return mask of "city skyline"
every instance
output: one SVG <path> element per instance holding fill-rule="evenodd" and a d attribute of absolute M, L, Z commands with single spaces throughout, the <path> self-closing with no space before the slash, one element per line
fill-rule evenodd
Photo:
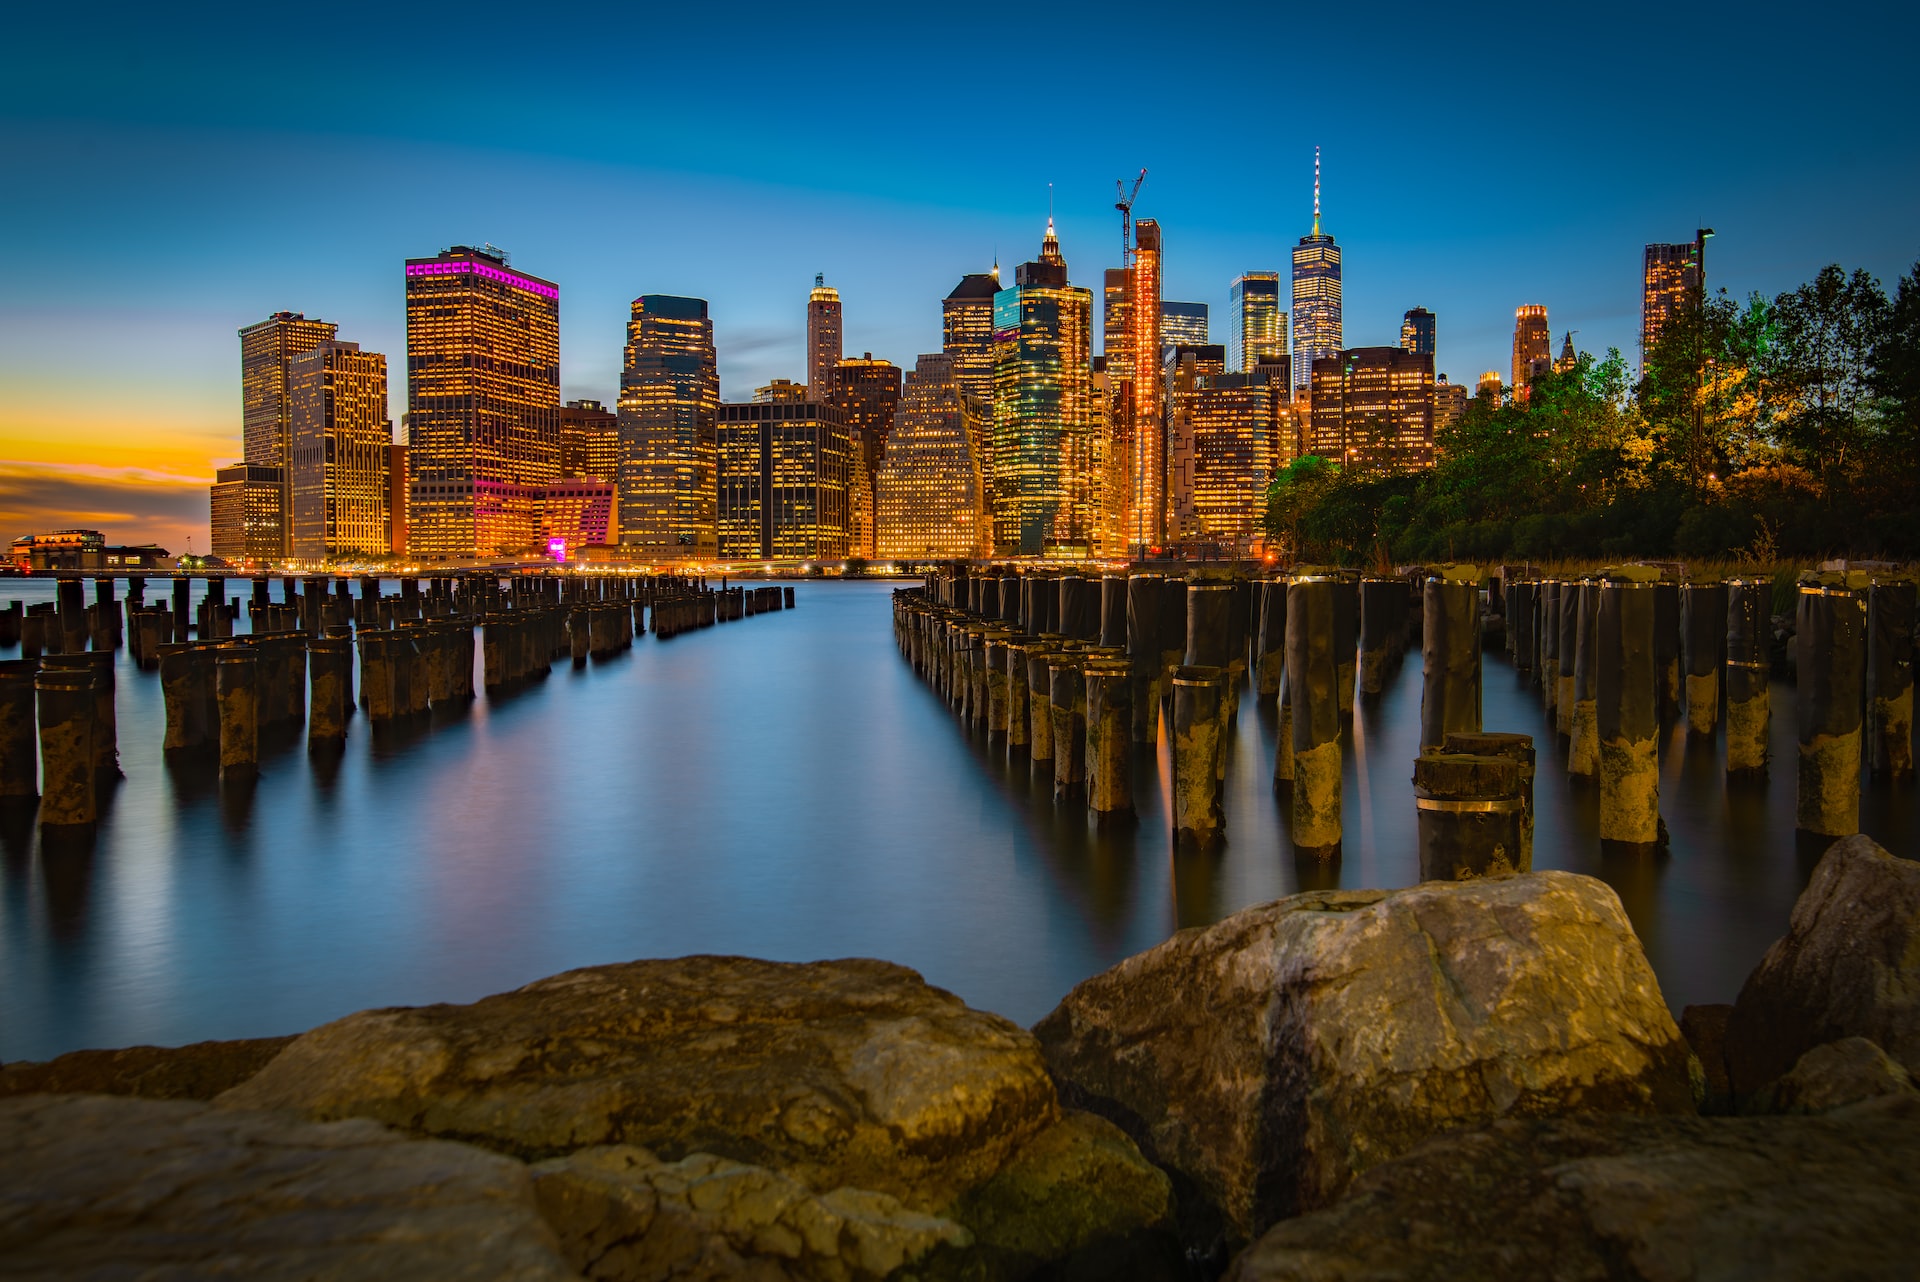
<path fill-rule="evenodd" d="M 1555 13 L 1514 32 L 1501 52 L 1515 67 L 1556 66 L 1537 102 L 1560 144 L 1525 154 L 1500 150 L 1509 100 L 1492 86 L 1441 78 L 1416 201 L 1404 198 L 1407 152 L 1391 87 L 1484 57 L 1470 17 L 1408 8 L 1385 46 L 1345 50 L 1329 19 L 1249 15 L 1235 37 L 1279 47 L 1327 36 L 1325 58 L 1287 64 L 1288 100 L 1324 104 L 1289 130 L 1286 146 L 1247 166 L 1244 140 L 1160 119 L 1115 136 L 1096 113 L 1059 112 L 1043 146 L 974 155 L 913 145 L 943 110 L 919 87 L 936 68 L 965 65 L 986 96 L 1018 82 L 1017 60 L 928 47 L 929 17 L 859 28 L 748 6 L 747 66 L 829 51 L 877 70 L 854 101 L 866 144 L 826 155 L 766 86 L 714 96 L 691 66 L 660 69 L 638 97 L 617 68 L 514 100 L 479 74 L 429 86 L 404 71 L 436 27 L 421 14 L 394 13 L 381 34 L 295 32 L 292 15 L 268 14 L 243 29 L 211 15 L 138 15 L 106 36 L 83 34 L 75 15 L 29 14 L 0 88 L 0 153 L 34 198 L 3 213 L 17 265 L 0 316 L 0 518 L 22 530 L 74 523 L 104 526 L 117 538 L 206 547 L 205 484 L 215 468 L 243 457 L 231 333 L 283 309 L 327 319 L 369 351 L 405 351 L 393 264 L 462 243 L 500 243 L 532 270 L 563 285 L 561 396 L 616 401 L 623 330 L 632 298 L 655 292 L 709 300 L 725 399 L 740 400 L 774 377 L 804 378 L 804 294 L 817 272 L 838 287 L 845 305 L 844 351 L 870 351 L 903 367 L 940 346 L 938 302 L 962 276 L 1026 257 L 1052 199 L 1064 249 L 1090 284 L 1119 262 L 1113 179 L 1151 169 L 1136 212 L 1167 228 L 1164 297 L 1204 302 L 1225 317 L 1231 283 L 1247 271 L 1282 271 L 1310 222 L 1311 146 L 1323 147 L 1326 225 L 1342 247 L 1345 344 L 1392 345 L 1408 308 L 1426 306 L 1439 318 L 1438 369 L 1460 384 L 1509 365 L 1513 308 L 1541 301 L 1585 349 L 1638 357 L 1644 248 L 1716 226 L 1709 286 L 1774 294 L 1836 260 L 1892 283 L 1915 259 L 1910 211 L 1920 200 L 1920 143 L 1876 122 L 1898 119 L 1893 56 L 1913 18 L 1837 14 L 1831 36 L 1867 51 L 1845 70 L 1797 58 L 1785 30 L 1729 8 L 1699 15 L 1709 56 L 1682 82 L 1631 12 L 1601 22 Z M 1067 7 L 1054 20 L 1073 35 L 1063 69 L 1118 65 L 1124 27 L 1109 12 Z M 588 26 L 576 19 L 524 31 L 520 52 L 547 67 L 576 63 Z M 1758 79 L 1791 72 L 1799 106 L 1758 128 L 1735 111 Z M 1276 88 L 1258 79 L 1214 88 L 1209 117 L 1234 120 Z M 321 96 L 296 129 L 265 123 L 252 107 L 298 88 Z M 1161 75 L 1202 75 L 1210 51 L 1162 52 Z M 1699 122 L 1700 146 L 1645 147 L 1678 118 Z M 699 15 L 672 14 L 656 38 L 706 38 Z M 634 18 L 602 14 L 591 44 L 618 38 Z M 453 170 L 487 175 L 481 186 L 437 180 Z M 396 368 L 389 384 L 396 421 L 406 383 Z"/>

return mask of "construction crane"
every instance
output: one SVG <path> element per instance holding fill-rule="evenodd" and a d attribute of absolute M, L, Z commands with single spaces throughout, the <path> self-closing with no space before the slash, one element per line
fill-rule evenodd
<path fill-rule="evenodd" d="M 1142 167 L 1130 193 L 1127 192 L 1124 179 L 1116 180 L 1116 193 L 1118 198 L 1115 207 L 1122 214 L 1122 233 L 1123 251 L 1121 263 L 1123 267 L 1131 266 L 1132 250 L 1132 218 L 1131 211 L 1147 176 L 1147 170 Z"/>

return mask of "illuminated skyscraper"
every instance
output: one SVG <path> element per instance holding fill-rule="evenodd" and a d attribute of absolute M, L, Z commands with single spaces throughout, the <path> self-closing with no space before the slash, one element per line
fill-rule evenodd
<path fill-rule="evenodd" d="M 1466 410 L 1468 399 L 1468 388 L 1463 384 L 1452 384 L 1445 374 L 1440 374 L 1435 385 L 1434 427 L 1437 434 L 1459 420 Z"/>
<path fill-rule="evenodd" d="M 1569 373 L 1578 367 L 1578 356 L 1572 342 L 1572 331 L 1568 331 L 1565 335 L 1561 352 L 1554 362 L 1553 367 L 1556 373 Z"/>
<path fill-rule="evenodd" d="M 620 445 L 617 415 L 595 400 L 573 400 L 562 406 L 560 422 L 560 477 L 565 478 L 589 478 L 605 482 L 617 482 L 619 477 Z"/>
<path fill-rule="evenodd" d="M 1129 270 L 1129 320 L 1133 361 L 1131 421 L 1124 425 L 1131 477 L 1127 535 L 1130 548 L 1160 547 L 1166 540 L 1167 503 L 1166 480 L 1168 462 L 1161 355 L 1165 341 L 1162 322 L 1163 252 L 1161 230 L 1156 220 L 1139 218 L 1134 224 L 1135 246 Z"/>
<path fill-rule="evenodd" d="M 997 264 L 992 274 L 966 274 L 942 304 L 943 352 L 953 363 L 954 375 L 963 394 L 978 399 L 984 406 L 991 403 L 993 392 L 993 300 L 1000 288 Z"/>
<path fill-rule="evenodd" d="M 875 471 L 885 455 L 901 395 L 902 371 L 888 360 L 874 358 L 871 353 L 839 362 L 835 376 L 835 398 L 844 412 L 849 435 L 849 555 L 870 558 L 875 555 L 877 514 L 873 487 Z"/>
<path fill-rule="evenodd" d="M 838 560 L 849 555 L 848 516 L 849 439 L 844 413 L 836 401 L 819 399 L 812 389 L 789 383 L 758 389 L 754 402 L 721 404 L 718 414 L 718 519 L 720 554 L 729 559 Z"/>
<path fill-rule="evenodd" d="M 1162 341 L 1164 347 L 1208 345 L 1209 341 L 1208 332 L 1209 311 L 1205 303 L 1163 301 L 1161 306 L 1162 324 Z"/>
<path fill-rule="evenodd" d="M 1487 397 L 1496 405 L 1502 400 L 1503 384 L 1498 371 L 1490 370 L 1482 374 L 1476 384 L 1474 391 L 1475 397 Z"/>
<path fill-rule="evenodd" d="M 1311 452 L 1346 466 L 1368 466 L 1400 471 L 1431 466 L 1433 459 L 1434 368 L 1432 356 L 1404 351 L 1398 347 L 1353 348 L 1313 363 L 1309 439 Z"/>
<path fill-rule="evenodd" d="M 409 553 L 420 559 L 491 558 L 529 554 L 538 550 L 540 493 L 559 473 L 559 290 L 555 284 L 510 268 L 503 251 L 456 245 L 435 258 L 406 261 L 410 482 Z"/>
<path fill-rule="evenodd" d="M 824 276 L 817 273 L 815 286 L 810 294 L 807 309 L 807 378 L 815 397 L 825 396 L 831 388 L 835 371 L 842 357 L 843 329 L 842 305 L 836 289 L 824 286 Z"/>
<path fill-rule="evenodd" d="M 1288 313 L 1281 308 L 1280 279 L 1278 272 L 1249 271 L 1233 282 L 1230 292 L 1231 326 L 1227 343 L 1229 369 L 1234 372 L 1251 372 L 1259 363 L 1288 353 L 1287 328 Z"/>
<path fill-rule="evenodd" d="M 211 553 L 237 566 L 247 563 L 263 564 L 286 557 L 284 543 L 286 524 L 282 515 L 283 473 L 281 468 L 243 462 L 219 469 L 210 491 Z"/>
<path fill-rule="evenodd" d="M 716 505 L 716 415 L 719 404 L 719 383 L 712 329 L 705 299 L 646 294 L 632 302 L 617 411 L 620 457 L 616 519 L 622 545 L 646 548 L 658 559 L 709 559 L 717 554 Z"/>
<path fill-rule="evenodd" d="M 1179 347 L 1168 371 L 1174 530 L 1180 541 L 1206 543 L 1232 554 L 1244 554 L 1264 515 L 1264 491 L 1277 464 L 1275 447 L 1291 426 L 1285 385 L 1259 373 L 1227 373 L 1223 347 Z"/>
<path fill-rule="evenodd" d="M 1292 253 L 1293 341 L 1293 375 L 1296 388 L 1307 387 L 1312 378 L 1315 361 L 1337 355 L 1343 348 L 1341 276 L 1341 251 L 1333 238 L 1320 231 L 1320 161 L 1318 147 L 1315 151 L 1314 213 L 1313 231 L 1299 241 Z"/>
<path fill-rule="evenodd" d="M 938 559 L 978 557 L 989 551 L 990 533 L 985 504 L 985 480 L 973 447 L 980 429 L 967 421 L 981 402 L 962 391 L 957 363 L 949 354 L 920 355 L 914 370 L 907 373 L 894 428 L 876 474 L 877 556 L 887 559 Z"/>
<path fill-rule="evenodd" d="M 391 551 L 389 468 L 391 439 L 386 359 L 381 353 L 362 352 L 357 343 L 330 341 L 293 360 L 289 369 L 292 475 L 291 556 L 310 561 L 357 556 L 383 556 Z"/>
<path fill-rule="evenodd" d="M 1697 229 L 1695 241 L 1684 244 L 1647 244 L 1644 258 L 1641 350 L 1642 364 L 1670 316 L 1686 302 L 1704 297 L 1704 242 L 1714 234 L 1712 228 Z"/>
<path fill-rule="evenodd" d="M 1094 493 L 1090 353 L 1092 292 L 1069 286 L 1066 265 L 1050 218 L 1039 259 L 1018 266 L 1015 285 L 996 294 L 994 306 L 995 382 L 991 493 L 994 539 L 997 550 L 1018 555 L 1079 555 L 1090 547 Z"/>
<path fill-rule="evenodd" d="M 1546 306 L 1524 305 L 1516 309 L 1511 371 L 1512 383 L 1517 395 L 1524 396 L 1524 389 L 1537 372 L 1544 372 L 1551 364 L 1551 338 Z"/>
<path fill-rule="evenodd" d="M 292 360 L 335 338 L 337 324 L 305 318 L 303 313 L 283 311 L 238 331 L 241 342 L 243 411 L 243 459 L 247 464 L 274 469 L 282 490 L 274 519 L 278 524 L 272 532 L 273 550 L 258 559 L 274 559 L 288 555 L 288 532 L 284 521 L 292 499 L 286 488 L 290 474 L 291 411 L 288 399 L 288 379 Z M 259 540 L 269 537 L 256 530 L 249 533 L 248 546 L 257 549 L 267 546 Z M 258 472 L 248 484 L 255 486 L 267 483 Z M 256 497 L 254 520 L 264 519 Z"/>
<path fill-rule="evenodd" d="M 1435 355 L 1435 318 L 1433 313 L 1422 307 L 1415 307 L 1404 314 L 1400 337 L 1401 350 L 1417 354 Z"/>

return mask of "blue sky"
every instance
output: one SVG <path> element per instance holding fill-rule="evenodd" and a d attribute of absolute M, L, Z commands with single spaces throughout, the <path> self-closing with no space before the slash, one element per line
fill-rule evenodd
<path fill-rule="evenodd" d="M 1540 302 L 1583 349 L 1636 351 L 1641 246 L 1715 226 L 1709 276 L 1738 294 L 1792 287 L 1832 260 L 1894 280 L 1920 257 L 1920 145 L 1911 120 L 1914 9 L 1356 7 L 1333 9 L 1079 5 L 972 7 L 699 5 L 515 8 L 479 3 L 448 10 L 229 6 L 29 11 L 0 55 L 0 240 L 9 284 L 0 297 L 0 537 L 66 514 L 130 538 L 204 538 L 207 473 L 239 452 L 238 326 L 285 307 L 339 322 L 342 336 L 390 355 L 396 413 L 404 403 L 401 259 L 486 240 L 562 287 L 563 394 L 613 398 L 628 301 L 641 292 L 691 293 L 711 300 L 728 399 L 776 376 L 801 377 L 803 301 L 816 271 L 842 290 L 849 347 L 905 363 L 939 344 L 938 301 L 962 273 L 1033 256 L 1052 196 L 1073 278 L 1092 287 L 1119 255 L 1114 179 L 1151 170 L 1137 212 L 1164 224 L 1168 297 L 1208 302 L 1222 325 L 1230 280 L 1246 268 L 1280 268 L 1310 220 L 1312 146 L 1325 152 L 1325 226 L 1344 246 L 1347 343 L 1393 343 L 1402 311 L 1420 304 L 1438 313 L 1439 367 L 1459 381 L 1506 366 L 1514 306 Z"/>

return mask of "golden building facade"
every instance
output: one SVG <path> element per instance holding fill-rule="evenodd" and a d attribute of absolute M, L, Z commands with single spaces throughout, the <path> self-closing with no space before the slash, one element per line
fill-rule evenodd
<path fill-rule="evenodd" d="M 1163 545 L 1167 536 L 1167 486 L 1168 453 L 1160 354 L 1164 346 L 1162 297 L 1163 249 L 1161 230 L 1155 219 L 1139 219 L 1134 224 L 1135 245 L 1128 271 L 1128 320 L 1133 369 L 1131 416 L 1122 433 L 1131 471 L 1128 520 L 1129 547 L 1144 549 Z"/>
<path fill-rule="evenodd" d="M 409 520 L 411 553 L 422 560 L 487 559 L 539 553 L 539 502 L 544 487 L 559 476 L 559 290 L 555 284 L 510 268 L 504 252 L 456 245 L 434 258 L 407 260 L 408 432 L 412 470 Z"/>
<path fill-rule="evenodd" d="M 849 556 L 849 504 L 850 442 L 844 412 L 833 400 L 797 399 L 777 388 L 766 388 L 750 403 L 721 404 L 718 415 L 718 527 L 720 556 L 727 559 L 838 560 Z"/>
<path fill-rule="evenodd" d="M 245 463 L 240 463 L 216 470 L 216 479 L 210 490 L 211 553 L 233 565 L 249 564 L 264 565 L 285 557 L 285 523 L 283 518 L 284 474 L 280 467 Z"/>
<path fill-rule="evenodd" d="M 292 361 L 288 375 L 291 412 L 291 557 L 307 561 L 384 556 L 391 552 L 389 449 L 391 445 L 386 356 L 361 350 L 356 343 L 331 341 Z"/>
<path fill-rule="evenodd" d="M 1646 244 L 1644 257 L 1641 347 L 1642 363 L 1674 312 L 1704 295 L 1704 243 L 1712 233 L 1707 229 L 1699 229 L 1693 242 L 1681 244 Z"/>
<path fill-rule="evenodd" d="M 560 478 L 588 478 L 612 483 L 619 478 L 620 448 L 617 414 L 609 410 L 599 401 L 582 399 L 567 402 L 560 411 Z"/>
<path fill-rule="evenodd" d="M 877 523 L 876 556 L 891 560 L 975 558 L 986 554 L 990 544 L 984 474 L 975 448 L 980 426 L 969 421 L 981 402 L 964 391 L 958 362 L 945 353 L 919 356 L 914 369 L 906 374 L 895 427 L 875 476 Z"/>
<path fill-rule="evenodd" d="M 615 486 L 611 481 L 585 476 L 572 476 L 558 479 L 545 488 L 542 506 L 542 540 L 549 554 L 560 560 L 571 558 L 581 547 L 607 545 L 615 540 Z"/>
<path fill-rule="evenodd" d="M 1224 357 L 1209 361 L 1208 354 L 1221 348 L 1182 351 L 1170 375 L 1169 395 L 1174 458 L 1173 475 L 1175 532 L 1180 541 L 1204 543 L 1243 554 L 1262 525 L 1265 490 L 1282 458 L 1291 462 L 1291 418 L 1284 383 L 1262 375 L 1224 372 Z"/>
<path fill-rule="evenodd" d="M 283 487 L 279 508 L 282 525 L 275 533 L 278 545 L 271 558 L 287 556 L 289 541 L 283 518 L 290 509 L 290 495 L 284 490 L 291 473 L 291 411 L 288 399 L 288 380 L 292 361 L 337 336 L 337 324 L 306 318 L 303 313 L 281 311 L 256 324 L 241 328 L 243 459 L 246 463 L 276 469 Z"/>
<path fill-rule="evenodd" d="M 835 369 L 834 395 L 845 416 L 849 434 L 849 555 L 866 558 L 875 557 L 878 519 L 873 479 L 888 447 L 902 393 L 902 371 L 889 360 L 875 359 L 870 351 L 859 358 L 844 358 Z"/>
<path fill-rule="evenodd" d="M 1311 452 L 1345 466 L 1401 471 L 1429 467 L 1433 461 L 1434 368 L 1432 355 L 1408 352 L 1398 347 L 1351 348 L 1332 357 L 1315 361 L 1312 370 L 1311 411 L 1308 446 Z"/>
<path fill-rule="evenodd" d="M 705 299 L 649 294 L 632 301 L 616 419 L 619 450 L 617 513 L 620 543 L 660 559 L 711 559 L 718 554 L 716 511 L 718 377 L 712 325 Z"/>
<path fill-rule="evenodd" d="M 837 366 L 842 359 L 843 341 L 843 323 L 842 304 L 836 289 L 824 285 L 824 275 L 816 275 L 815 286 L 810 294 L 807 309 L 807 361 L 808 383 L 817 397 L 824 397 L 830 391 Z"/>
<path fill-rule="evenodd" d="M 1292 252 L 1291 288 L 1293 309 L 1292 375 L 1296 390 L 1310 385 L 1318 361 L 1335 357 L 1343 350 L 1342 252 L 1332 236 L 1321 232 L 1321 192 L 1319 148 L 1315 148 L 1315 158 L 1312 232 L 1299 240 Z"/>
<path fill-rule="evenodd" d="M 992 401 L 994 372 L 993 321 L 993 301 L 1000 288 L 997 264 L 991 274 L 967 274 L 942 302 L 942 351 L 953 363 L 955 378 L 963 394 L 985 404 Z"/>
<path fill-rule="evenodd" d="M 1039 258 L 1016 268 L 1016 284 L 995 296 L 995 387 L 990 490 L 995 550 L 1002 555 L 1083 557 L 1091 550 L 1095 487 L 1091 369 L 1092 294 L 1088 289 L 1072 287 L 1050 218 Z"/>
<path fill-rule="evenodd" d="M 1247 271 L 1235 280 L 1230 289 L 1229 369 L 1235 372 L 1251 372 L 1259 365 L 1288 354 L 1287 311 L 1282 308 L 1279 273 L 1271 271 Z"/>
<path fill-rule="evenodd" d="M 1511 367 L 1511 386 L 1521 395 L 1536 374 L 1545 372 L 1552 364 L 1551 339 L 1547 308 L 1542 305 L 1521 305 L 1516 311 Z"/>

